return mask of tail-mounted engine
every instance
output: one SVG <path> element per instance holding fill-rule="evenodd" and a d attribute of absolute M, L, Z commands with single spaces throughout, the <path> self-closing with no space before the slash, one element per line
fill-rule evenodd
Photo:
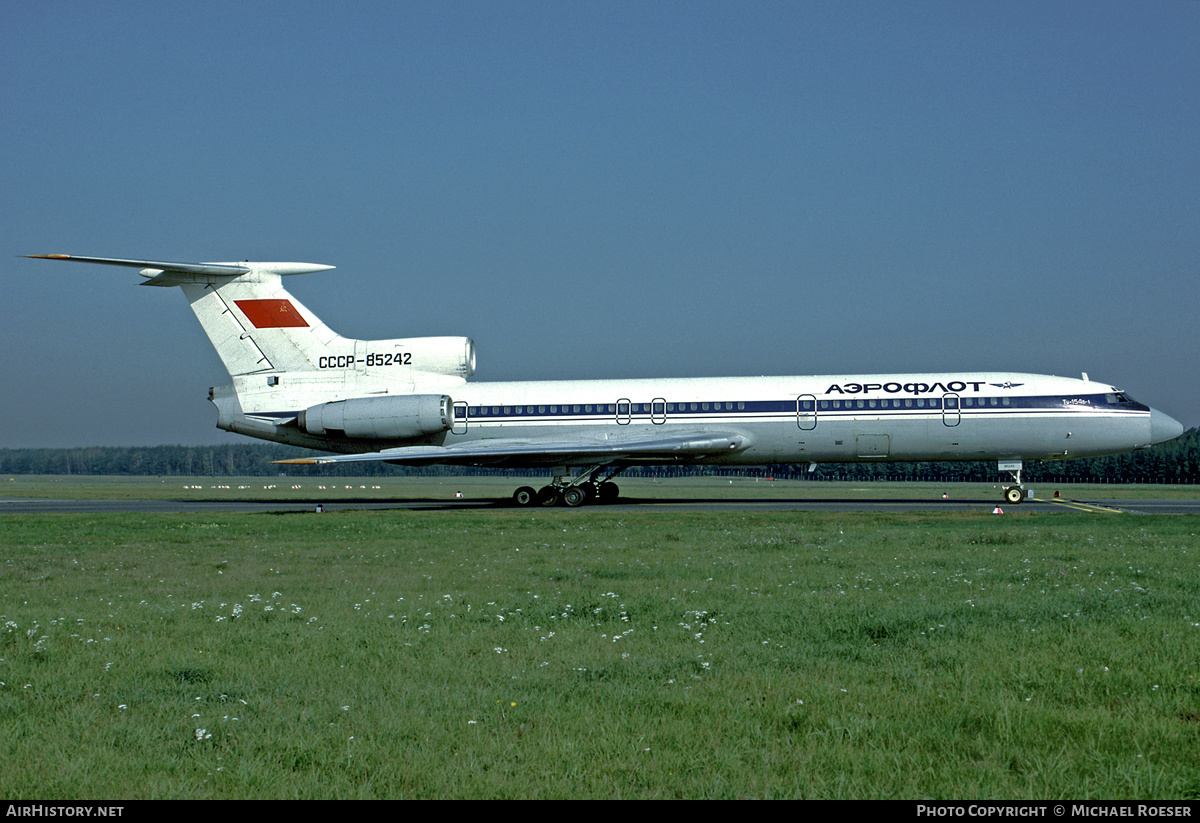
<path fill-rule="evenodd" d="M 411 365 L 416 370 L 430 373 L 464 378 L 473 375 L 475 368 L 475 350 L 473 341 L 465 337 L 425 337 L 421 338 L 410 338 L 387 342 L 394 342 L 398 350 L 404 350 L 404 365 Z M 381 360 L 377 365 L 384 365 Z"/>
<path fill-rule="evenodd" d="M 298 415 L 297 425 L 311 435 L 383 440 L 413 440 L 447 431 L 452 427 L 453 401 L 448 395 L 406 395 L 357 398 L 312 406 Z"/>

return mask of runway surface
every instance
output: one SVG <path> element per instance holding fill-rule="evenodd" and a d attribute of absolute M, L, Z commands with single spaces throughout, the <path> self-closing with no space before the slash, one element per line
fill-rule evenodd
<path fill-rule="evenodd" d="M 790 499 L 728 498 L 644 498 L 628 497 L 609 505 L 562 510 L 584 513 L 591 511 L 653 511 L 664 512 L 709 511 L 965 512 L 1001 513 L 1067 513 L 1200 514 L 1200 500 L 1106 500 L 1093 502 L 1067 499 L 1035 499 L 1013 506 L 986 499 L 895 499 L 869 498 L 847 499 L 820 498 Z M 353 510 L 416 510 L 438 511 L 504 509 L 514 508 L 508 500 L 491 498 L 441 499 L 420 498 L 387 500 L 369 499 L 261 501 L 241 500 L 207 501 L 113 499 L 0 498 L 0 513 L 183 513 L 228 512 L 261 513 L 314 512 L 320 504 L 326 512 Z"/>

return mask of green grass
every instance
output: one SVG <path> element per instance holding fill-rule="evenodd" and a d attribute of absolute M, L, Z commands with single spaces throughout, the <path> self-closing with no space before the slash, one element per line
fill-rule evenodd
<path fill-rule="evenodd" d="M 823 513 L 623 513 L 597 510 L 384 511 L 317 514 L 0 516 L 0 796 L 8 798 L 591 798 L 1200 798 L 1200 519 L 1190 517 Z"/>

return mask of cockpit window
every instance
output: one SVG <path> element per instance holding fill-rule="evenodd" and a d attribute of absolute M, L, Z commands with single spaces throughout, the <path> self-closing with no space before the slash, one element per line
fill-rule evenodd
<path fill-rule="evenodd" d="M 1125 405 L 1137 403 L 1126 393 L 1121 392 L 1111 393 L 1106 394 L 1106 400 L 1111 405 Z"/>

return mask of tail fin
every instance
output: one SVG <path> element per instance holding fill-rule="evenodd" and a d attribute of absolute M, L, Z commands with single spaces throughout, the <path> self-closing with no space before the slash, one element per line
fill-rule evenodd
<path fill-rule="evenodd" d="M 51 254 L 28 257 L 131 267 L 140 269 L 147 286 L 180 286 L 230 375 L 234 377 L 264 371 L 316 371 L 322 357 L 329 356 L 331 343 L 342 339 L 286 292 L 282 285 L 281 275 L 328 271 L 333 266 L 301 263 L 185 263 Z"/>
<path fill-rule="evenodd" d="M 353 342 L 339 336 L 283 288 L 281 275 L 326 270 L 333 267 L 303 264 L 247 263 L 245 273 L 230 277 L 205 277 L 202 283 L 189 278 L 183 283 L 174 272 L 164 272 L 153 276 L 142 285 L 179 285 L 230 375 L 234 377 L 258 373 L 320 372 L 337 352 L 353 351 Z"/>
<path fill-rule="evenodd" d="M 32 257 L 134 267 L 147 279 L 142 286 L 180 286 L 232 379 L 233 387 L 245 415 L 270 412 L 274 416 L 324 402 L 376 394 L 410 394 L 432 386 L 443 387 L 461 382 L 474 372 L 474 346 L 467 337 L 410 338 L 372 341 L 350 339 L 338 335 L 283 288 L 282 276 L 330 270 L 332 266 L 302 263 L 185 263 L 60 255 L 28 255 Z"/>

